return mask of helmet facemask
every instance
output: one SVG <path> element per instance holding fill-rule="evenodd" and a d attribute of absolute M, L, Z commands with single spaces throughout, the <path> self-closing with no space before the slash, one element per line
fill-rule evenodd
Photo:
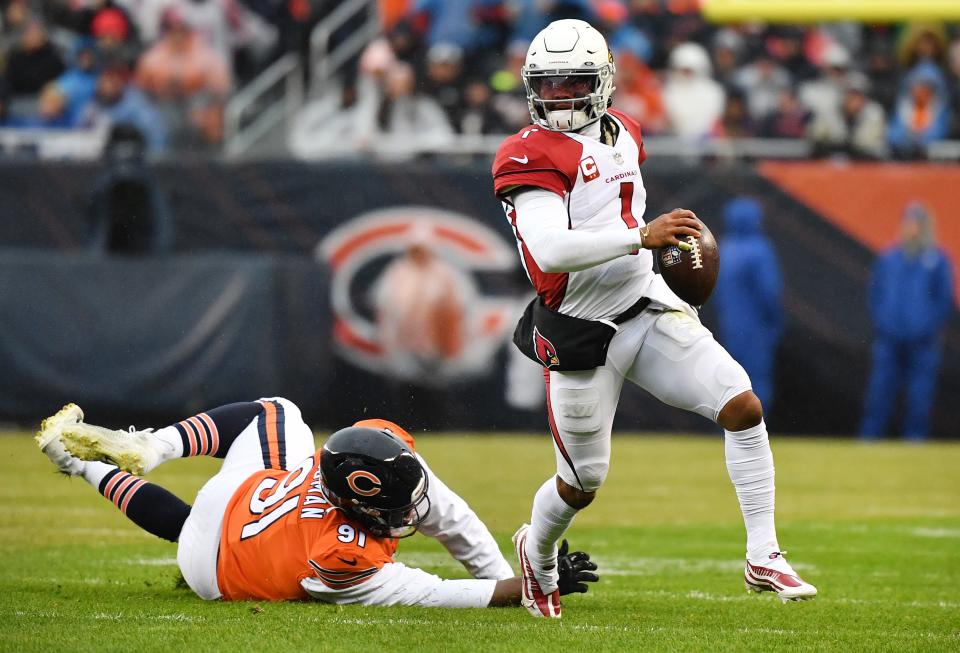
<path fill-rule="evenodd" d="M 431 506 L 427 492 L 428 480 L 424 474 L 422 486 L 413 494 L 417 497 L 407 505 L 395 508 L 380 508 L 359 504 L 346 506 L 342 506 L 374 536 L 399 539 L 411 536 L 416 533 L 420 525 L 428 516 Z"/>
<path fill-rule="evenodd" d="M 429 477 L 415 456 L 397 441 L 404 450 L 390 458 L 382 459 L 360 453 L 340 453 L 328 450 L 325 444 L 321 462 L 321 488 L 328 501 L 359 523 L 371 534 L 378 537 L 401 538 L 413 535 L 429 514 L 431 506 L 428 495 Z M 392 435 L 384 433 L 383 437 L 394 439 Z"/>
<path fill-rule="evenodd" d="M 555 131 L 576 131 L 598 120 L 606 111 L 612 89 L 613 65 L 609 64 L 598 68 L 563 70 L 540 70 L 527 66 L 522 70 L 531 116 L 534 123 Z"/>

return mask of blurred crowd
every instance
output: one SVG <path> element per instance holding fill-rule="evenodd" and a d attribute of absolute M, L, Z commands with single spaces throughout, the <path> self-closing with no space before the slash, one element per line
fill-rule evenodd
<path fill-rule="evenodd" d="M 926 157 L 930 142 L 960 138 L 960 27 L 933 23 L 882 25 L 843 23 L 803 26 L 752 24 L 725 26 L 710 25 L 700 16 L 697 0 L 378 0 L 383 35 L 371 43 L 342 76 L 342 91 L 308 128 L 319 151 L 350 140 L 358 149 L 396 139 L 398 150 L 416 133 L 418 142 L 443 146 L 458 134 L 479 135 L 512 132 L 530 121 L 520 71 L 530 39 L 552 19 L 579 18 L 590 21 L 608 37 L 618 68 L 614 105 L 641 120 L 647 134 L 667 134 L 694 141 L 733 137 L 808 139 L 817 155 L 870 159 Z M 286 50 L 306 52 L 310 28 L 343 3 L 333 0 L 0 0 L 0 128 L 72 129 L 121 124 L 138 129 L 150 152 L 218 149 L 223 137 L 223 107 L 229 95 Z M 359 24 L 354 20 L 333 38 L 337 43 Z"/>
<path fill-rule="evenodd" d="M 136 128 L 151 153 L 161 153 L 170 149 L 206 151 L 218 147 L 222 137 L 222 108 L 232 89 L 237 87 L 286 49 L 298 48 L 309 25 L 318 19 L 320 9 L 334 7 L 334 0 L 77 0 L 0 0 L 0 128 L 81 129 L 104 125 Z"/>
<path fill-rule="evenodd" d="M 355 109 L 354 136 L 361 146 L 375 137 L 417 133 L 439 141 L 451 134 L 493 134 L 513 131 L 530 122 L 520 74 L 529 40 L 546 24 L 561 17 L 587 19 L 607 36 L 617 64 L 615 105 L 640 120 L 648 134 L 668 134 L 692 141 L 732 137 L 808 139 L 817 155 L 859 158 L 923 158 L 930 142 L 960 137 L 960 31 L 956 25 L 927 24 L 879 25 L 843 23 L 809 26 L 754 25 L 712 26 L 701 17 L 696 0 L 380 0 L 385 35 L 371 44 L 357 62 L 356 84 L 346 83 L 342 104 Z"/>

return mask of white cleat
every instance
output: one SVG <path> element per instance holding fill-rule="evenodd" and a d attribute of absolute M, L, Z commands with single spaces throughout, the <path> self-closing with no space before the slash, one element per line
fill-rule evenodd
<path fill-rule="evenodd" d="M 129 431 L 111 429 L 81 422 L 63 427 L 61 438 L 65 447 L 74 455 L 83 460 L 106 462 L 117 466 L 122 470 L 139 476 L 150 471 L 162 462 L 162 456 L 152 437 L 152 429 L 138 431 L 130 427 Z"/>
<path fill-rule="evenodd" d="M 784 552 L 776 551 L 769 554 L 769 559 L 761 564 L 754 564 L 747 560 L 744 573 L 745 582 L 747 590 L 758 593 L 769 591 L 776 592 L 782 602 L 814 599 L 817 594 L 817 588 L 800 578 L 785 559 Z"/>
<path fill-rule="evenodd" d="M 529 528 L 529 524 L 523 524 L 512 537 L 512 541 L 519 560 L 522 581 L 521 586 L 521 605 L 529 611 L 534 617 L 561 618 L 561 606 L 559 589 L 555 589 L 552 593 L 546 594 L 541 590 L 539 582 L 535 578 L 533 570 L 525 551 L 525 544 Z"/>
<path fill-rule="evenodd" d="M 83 413 L 79 406 L 71 403 L 66 405 L 56 414 L 42 421 L 40 428 L 35 437 L 36 442 L 40 449 L 62 473 L 73 476 L 83 473 L 84 462 L 70 454 L 64 447 L 61 438 L 63 428 L 74 425 L 83 420 Z"/>

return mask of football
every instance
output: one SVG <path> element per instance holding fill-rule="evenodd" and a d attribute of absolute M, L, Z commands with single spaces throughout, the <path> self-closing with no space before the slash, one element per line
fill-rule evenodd
<path fill-rule="evenodd" d="M 701 235 L 699 239 L 688 235 L 685 239 L 693 248 L 689 251 L 684 251 L 675 245 L 655 251 L 660 272 L 669 287 L 682 299 L 692 305 L 697 306 L 703 305 L 711 295 L 717 280 L 720 262 L 718 246 L 714 237 L 708 227 L 701 220 Z"/>

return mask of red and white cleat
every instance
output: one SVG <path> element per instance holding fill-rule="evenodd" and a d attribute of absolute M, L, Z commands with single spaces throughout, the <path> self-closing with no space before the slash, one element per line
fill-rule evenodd
<path fill-rule="evenodd" d="M 548 594 L 543 593 L 538 582 L 533 574 L 533 570 L 525 551 L 525 543 L 529 528 L 529 524 L 523 524 L 512 537 L 513 544 L 519 561 L 522 579 L 521 590 L 521 603 L 534 617 L 561 618 L 561 606 L 559 589 L 555 589 L 552 593 Z"/>
<path fill-rule="evenodd" d="M 747 560 L 745 567 L 745 583 L 748 591 L 757 592 L 772 591 L 776 593 L 783 602 L 814 599 L 818 593 L 816 587 L 806 582 L 799 577 L 783 556 L 785 552 L 776 551 L 769 554 L 769 560 L 761 564 L 754 564 Z"/>

